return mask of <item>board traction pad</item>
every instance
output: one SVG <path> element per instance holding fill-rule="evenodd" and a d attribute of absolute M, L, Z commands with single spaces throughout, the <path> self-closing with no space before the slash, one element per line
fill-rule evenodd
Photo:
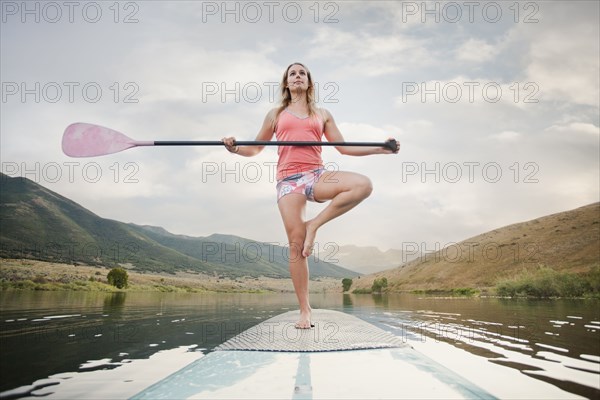
<path fill-rule="evenodd" d="M 299 317 L 299 311 L 290 311 L 264 321 L 232 338 L 214 349 L 216 351 L 227 351 L 244 350 L 286 352 L 319 352 L 368 349 L 408 347 L 405 343 L 391 333 L 385 331 L 356 317 L 337 311 L 321 309 L 312 309 L 312 322 L 315 326 L 310 329 L 298 329 L 294 326 Z"/>

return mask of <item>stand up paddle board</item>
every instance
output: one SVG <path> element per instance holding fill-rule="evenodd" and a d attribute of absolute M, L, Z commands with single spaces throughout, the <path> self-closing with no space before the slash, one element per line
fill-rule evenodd
<path fill-rule="evenodd" d="M 393 334 L 348 314 L 329 310 L 313 310 L 313 329 L 295 329 L 299 315 L 298 311 L 287 312 L 258 324 L 227 341 L 202 358 L 135 395 L 132 399 L 371 399 L 425 398 L 429 399 L 484 398 L 489 399 L 493 396 L 435 361 L 420 354 Z"/>

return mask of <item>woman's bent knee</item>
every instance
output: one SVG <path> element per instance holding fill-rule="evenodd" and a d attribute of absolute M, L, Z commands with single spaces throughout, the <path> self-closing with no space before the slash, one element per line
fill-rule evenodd
<path fill-rule="evenodd" d="M 370 196 L 373 190 L 373 186 L 371 181 L 368 177 L 364 176 L 361 175 L 361 178 L 358 183 L 355 187 L 360 193 L 362 198 L 364 199 Z"/>

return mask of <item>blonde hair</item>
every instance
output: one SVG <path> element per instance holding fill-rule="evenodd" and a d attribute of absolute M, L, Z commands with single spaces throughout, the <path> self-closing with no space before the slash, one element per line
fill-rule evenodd
<path fill-rule="evenodd" d="M 299 62 L 294 62 L 287 67 L 283 75 L 280 85 L 280 91 L 281 101 L 272 121 L 273 128 L 275 128 L 280 113 L 290 105 L 292 101 L 291 93 L 288 87 L 288 73 L 290 68 L 295 65 L 299 65 L 305 69 L 308 77 L 308 88 L 306 94 L 307 103 L 309 112 L 309 117 L 311 118 L 317 115 L 322 117 L 316 105 L 314 83 L 309 69 L 303 64 Z"/>

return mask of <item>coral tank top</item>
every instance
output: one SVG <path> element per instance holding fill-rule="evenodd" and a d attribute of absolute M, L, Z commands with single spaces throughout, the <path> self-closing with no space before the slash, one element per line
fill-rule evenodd
<path fill-rule="evenodd" d="M 279 158 L 277 168 L 277 181 L 301 172 L 305 172 L 323 167 L 323 162 L 321 156 L 322 146 L 279 146 L 278 151 Z M 302 118 L 295 115 L 286 109 L 279 114 L 275 132 L 277 141 L 322 141 L 323 131 L 324 125 L 322 120 L 318 115 Z"/>

